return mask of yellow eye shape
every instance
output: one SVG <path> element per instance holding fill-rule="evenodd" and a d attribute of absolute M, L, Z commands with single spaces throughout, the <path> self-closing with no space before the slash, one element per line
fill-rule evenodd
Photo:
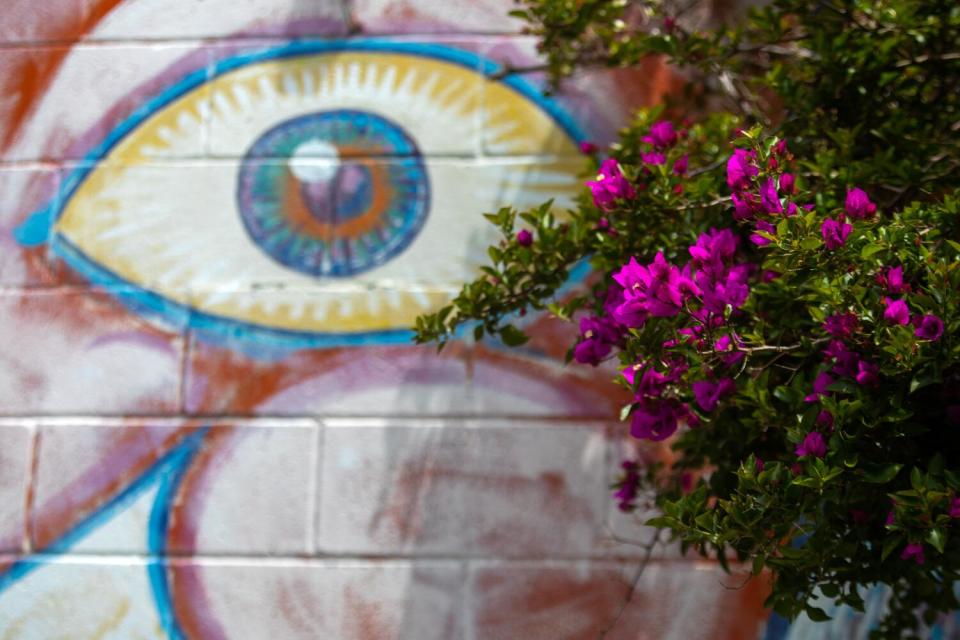
<path fill-rule="evenodd" d="M 561 208 L 578 189 L 580 133 L 568 116 L 520 79 L 490 80 L 495 64 L 465 51 L 432 45 L 355 41 L 348 43 L 297 43 L 222 60 L 209 73 L 197 71 L 155 98 L 109 135 L 66 180 L 59 203 L 29 220 L 16 235 L 26 245 L 50 239 L 51 249 L 81 275 L 116 292 L 138 310 L 189 315 L 197 330 L 312 345 L 407 341 L 414 318 L 445 303 L 458 283 L 473 276 L 486 259 L 485 247 L 497 238 L 479 215 L 505 204 L 533 205 L 553 196 Z M 539 147 L 557 159 L 475 158 L 483 131 L 486 149 L 506 155 Z M 212 159 L 170 162 L 193 146 L 206 121 Z"/>

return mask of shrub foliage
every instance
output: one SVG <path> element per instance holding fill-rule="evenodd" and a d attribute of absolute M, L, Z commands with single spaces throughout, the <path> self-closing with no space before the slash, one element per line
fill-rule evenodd
<path fill-rule="evenodd" d="M 482 274 L 441 311 L 417 320 L 417 340 L 445 343 L 463 329 L 516 346 L 528 337 L 510 321 L 528 309 L 544 309 L 581 327 L 569 357 L 584 367 L 613 359 L 621 372 L 614 379 L 634 396 L 621 415 L 636 438 L 669 441 L 677 457 L 668 469 L 625 460 L 614 498 L 629 512 L 643 487 L 654 487 L 661 515 L 651 523 L 672 530 L 688 549 L 746 561 L 775 578 L 768 605 L 790 619 L 803 612 L 816 621 L 827 617 L 813 602 L 823 596 L 859 609 L 863 585 L 886 584 L 894 593 L 878 637 L 901 637 L 960 605 L 953 591 L 960 567 L 960 85 L 960 6 L 952 0 L 777 0 L 735 24 L 704 27 L 696 5 L 614 0 L 524 0 L 516 13 L 540 39 L 546 69 L 555 83 L 584 66 L 630 67 L 653 55 L 664 56 L 688 78 L 690 91 L 680 106 L 642 110 L 607 150 L 584 145 L 591 172 L 575 208 L 558 219 L 550 202 L 526 212 L 507 208 L 486 216 L 503 234 Z M 597 278 L 585 295 L 559 296 L 571 270 L 587 259 Z"/>

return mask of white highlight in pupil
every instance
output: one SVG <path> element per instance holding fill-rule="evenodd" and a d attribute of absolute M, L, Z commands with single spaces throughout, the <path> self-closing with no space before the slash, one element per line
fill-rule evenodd
<path fill-rule="evenodd" d="M 297 146 L 289 161 L 290 170 L 300 181 L 308 183 L 324 182 L 330 180 L 335 176 L 340 164 L 337 147 L 327 142 L 315 138 L 304 141 Z"/>

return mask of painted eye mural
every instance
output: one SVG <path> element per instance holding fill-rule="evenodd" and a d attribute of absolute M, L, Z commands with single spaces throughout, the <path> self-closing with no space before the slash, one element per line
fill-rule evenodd
<path fill-rule="evenodd" d="M 494 63 L 465 51 L 434 45 L 354 41 L 348 42 L 302 42 L 235 56 L 183 78 L 122 123 L 66 178 L 60 199 L 28 220 L 16 233 L 22 245 L 49 242 L 51 250 L 82 276 L 113 291 L 135 309 L 169 314 L 189 312 L 200 331 L 256 334 L 257 339 L 306 346 L 408 341 L 415 316 L 443 305 L 455 287 L 486 260 L 485 246 L 496 237 L 477 231 L 478 215 L 507 203 L 523 207 L 559 195 L 558 208 L 578 189 L 580 131 L 563 111 L 521 79 L 491 80 Z M 192 148 L 207 118 L 210 150 L 224 159 L 199 163 L 168 161 Z M 561 161 L 526 163 L 499 158 L 536 147 Z M 251 288 L 273 286 L 268 300 L 249 295 Z M 495 155 L 497 161 L 469 160 L 479 151 Z"/>

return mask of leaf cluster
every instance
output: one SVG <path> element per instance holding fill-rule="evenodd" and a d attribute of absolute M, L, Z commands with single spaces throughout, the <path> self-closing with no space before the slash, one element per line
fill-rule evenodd
<path fill-rule="evenodd" d="M 665 149 L 663 163 L 645 160 L 651 126 L 679 107 L 641 110 L 608 150 L 585 159 L 587 177 L 595 176 L 605 154 L 615 158 L 636 194 L 600 208 L 585 189 L 572 211 L 558 212 L 551 202 L 524 212 L 507 207 L 486 217 L 503 234 L 482 274 L 444 308 L 417 321 L 417 340 L 443 345 L 466 330 L 516 346 L 528 338 L 513 322 L 530 310 L 545 310 L 565 320 L 609 315 L 608 286 L 630 257 L 647 264 L 658 251 L 676 266 L 691 260 L 687 249 L 710 229 L 733 228 L 741 241 L 737 258 L 755 266 L 746 303 L 726 310 L 719 326 L 706 326 L 697 341 L 681 338 L 692 323 L 688 310 L 626 330 L 611 354 L 624 368 L 639 363 L 666 371 L 679 357 L 686 365 L 663 392 L 691 407 L 692 423 L 671 441 L 677 458 L 665 473 L 643 473 L 663 514 L 652 523 L 669 529 L 691 550 L 751 562 L 755 573 L 770 571 L 775 580 L 768 604 L 786 617 L 827 618 L 817 604 L 825 598 L 861 609 L 864 585 L 887 584 L 894 593 L 876 637 L 903 637 L 960 605 L 952 589 L 960 568 L 960 385 L 960 8 L 952 0 L 774 0 L 734 24 L 708 23 L 696 3 L 608 0 L 522 0 L 516 13 L 540 39 L 547 69 L 557 81 L 585 66 L 630 67 L 658 54 L 684 70 L 692 85 L 705 86 L 710 112 L 682 125 L 679 140 Z M 753 153 L 761 181 L 795 175 L 796 189 L 782 200 L 798 205 L 794 215 L 769 216 L 770 229 L 736 219 L 724 168 L 735 146 Z M 824 353 L 831 341 L 823 323 L 839 313 L 856 317 L 856 330 L 844 340 L 846 347 L 877 370 L 871 383 L 835 373 L 840 364 Z M 824 220 L 844 220 L 845 196 L 852 187 L 864 188 L 879 209 L 875 217 L 854 222 L 841 247 L 825 246 Z M 944 322 L 943 336 L 933 340 L 884 316 L 891 297 L 904 299 L 914 320 L 933 315 Z M 697 405 L 690 388 L 693 381 L 733 378 L 737 389 L 710 412 Z M 567 280 L 586 261 L 596 275 L 592 286 L 571 297 Z M 811 432 L 823 434 L 826 452 L 822 457 L 796 453 Z M 901 267 L 907 289 L 895 295 L 884 281 L 892 267 Z M 742 356 L 733 363 L 715 344 L 728 338 Z M 823 373 L 833 376 L 827 389 L 814 395 L 813 384 Z M 691 491 L 680 480 L 687 472 L 701 478 Z M 624 408 L 624 419 L 636 414 L 638 400 Z M 519 242 L 519 229 L 530 231 L 533 243 Z M 621 377 L 611 383 L 639 389 Z M 773 151 L 786 140 L 789 153 Z M 924 563 L 908 552 L 920 548 Z M 674 170 L 684 157 L 689 169 Z"/>

